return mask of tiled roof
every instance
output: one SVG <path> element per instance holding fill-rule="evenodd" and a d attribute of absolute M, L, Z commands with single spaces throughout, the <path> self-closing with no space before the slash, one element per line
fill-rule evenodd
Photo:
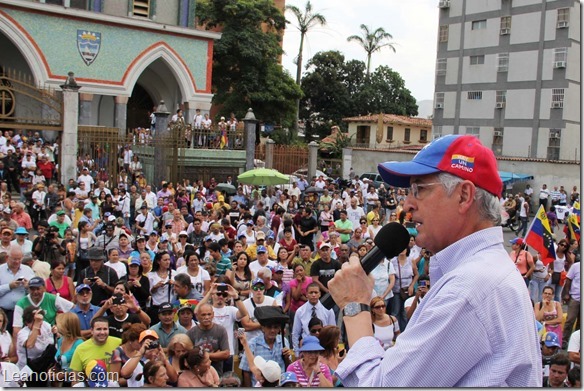
<path fill-rule="evenodd" d="M 397 124 L 415 126 L 428 127 L 432 127 L 432 121 L 428 119 L 413 117 L 404 116 L 389 114 L 383 114 L 383 124 Z M 379 114 L 371 114 L 373 115 L 360 116 L 343 118 L 343 122 L 366 122 L 377 123 L 379 119 Z"/>

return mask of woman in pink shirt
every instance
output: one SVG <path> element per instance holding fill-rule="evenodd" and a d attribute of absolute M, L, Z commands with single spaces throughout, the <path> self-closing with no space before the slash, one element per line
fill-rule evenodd
<path fill-rule="evenodd" d="M 304 265 L 298 264 L 293 267 L 294 274 L 294 278 L 289 283 L 289 296 L 286 301 L 291 304 L 290 305 L 289 309 L 291 313 L 292 319 L 294 314 L 303 304 L 307 302 L 307 298 L 306 293 L 308 285 L 313 281 L 311 277 L 305 275 Z"/>
<path fill-rule="evenodd" d="M 209 357 L 209 353 L 198 347 L 195 347 L 180 358 L 180 367 L 183 371 L 178 378 L 177 387 L 219 387 L 220 380 L 217 372 L 211 365 L 211 361 Z"/>
<path fill-rule="evenodd" d="M 299 350 L 300 352 L 300 359 L 289 365 L 287 371 L 296 374 L 300 387 L 332 387 L 332 379 L 329 367 L 319 360 L 319 353 L 325 350 L 320 344 L 318 338 L 314 336 L 308 336 L 303 341 L 302 345 Z"/>

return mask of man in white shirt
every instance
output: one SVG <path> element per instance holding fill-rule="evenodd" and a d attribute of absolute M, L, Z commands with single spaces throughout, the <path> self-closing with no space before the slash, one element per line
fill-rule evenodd
<path fill-rule="evenodd" d="M 275 268 L 278 264 L 274 261 L 268 259 L 268 251 L 266 247 L 262 245 L 257 246 L 257 260 L 253 261 L 249 265 L 250 270 L 254 276 L 257 275 L 258 271 L 263 267 L 270 267 Z"/>
<path fill-rule="evenodd" d="M 265 306 L 278 306 L 275 298 L 265 295 L 265 282 L 260 278 L 255 278 L 252 283 L 252 296 L 249 298 L 244 300 L 243 303 L 247 311 L 250 321 L 249 325 L 246 332 L 246 336 L 249 342 L 255 337 L 262 334 L 260 324 L 255 317 L 255 308 Z"/>
<path fill-rule="evenodd" d="M 81 201 L 88 199 L 90 190 L 87 187 L 87 186 L 86 182 L 79 182 L 77 187 L 74 191 L 76 200 Z"/>
<path fill-rule="evenodd" d="M 176 123 L 181 122 L 179 123 L 184 123 L 183 111 L 180 109 L 179 108 L 173 116 L 172 115 L 171 121 L 172 123 Z"/>
<path fill-rule="evenodd" d="M 315 187 L 317 187 L 321 189 L 324 189 L 326 186 L 326 182 L 324 180 L 322 174 L 321 177 L 320 175 L 315 183 Z"/>
<path fill-rule="evenodd" d="M 147 203 L 150 208 L 154 208 L 157 204 L 157 194 L 152 191 L 152 187 L 151 185 L 147 185 L 145 189 L 146 191 L 146 197 Z"/>
<path fill-rule="evenodd" d="M 294 317 L 294 322 L 292 336 L 293 345 L 296 357 L 299 357 L 299 342 L 301 337 L 303 339 L 310 335 L 310 331 L 308 325 L 311 319 L 316 317 L 323 322 L 323 326 L 336 325 L 334 313 L 332 309 L 326 309 L 319 300 L 321 295 L 320 288 L 315 282 L 308 285 L 306 294 L 309 300 L 297 310 Z"/>
<path fill-rule="evenodd" d="M 136 230 L 140 236 L 141 235 L 148 236 L 153 230 L 154 216 L 149 212 L 146 204 L 142 204 L 140 210 L 140 214 L 137 215 L 136 220 Z"/>
<path fill-rule="evenodd" d="M 249 326 L 249 318 L 246 308 L 240 298 L 238 291 L 228 284 L 218 284 L 214 283 L 212 287 L 198 304 L 198 307 L 207 303 L 212 295 L 213 301 L 212 305 L 214 314 L 213 322 L 224 327 L 227 331 L 230 353 L 230 358 L 224 361 L 224 372 L 233 370 L 234 340 L 234 326 L 236 321 L 241 321 L 244 327 Z M 227 305 L 226 302 L 227 299 L 233 299 L 235 306 Z"/>
<path fill-rule="evenodd" d="M 360 221 L 361 217 L 365 216 L 365 213 L 362 207 L 358 206 L 357 205 L 357 198 L 353 197 L 350 202 L 350 206 L 347 210 L 347 215 L 348 219 L 352 222 L 354 231 L 357 227 L 361 226 L 360 225 Z"/>
<path fill-rule="evenodd" d="M 196 109 L 196 113 L 193 119 L 193 125 L 195 129 L 202 129 L 203 117 L 201 114 L 200 109 Z"/>
<path fill-rule="evenodd" d="M 134 155 L 133 151 L 131 150 L 129 145 L 125 145 L 123 155 L 123 161 L 124 169 L 128 172 L 130 164 Z"/>
<path fill-rule="evenodd" d="M 81 175 L 77 178 L 77 182 L 79 183 L 81 182 L 85 183 L 85 189 L 86 191 L 90 191 L 94 182 L 94 180 L 89 173 L 89 169 L 85 166 L 82 171 L 82 175 Z"/>
<path fill-rule="evenodd" d="M 545 210 L 547 211 L 547 207 L 548 199 L 550 195 L 550 192 L 546 184 L 543 184 L 541 190 L 540 188 L 539 197 L 539 205 L 541 206 L 543 205 Z"/>

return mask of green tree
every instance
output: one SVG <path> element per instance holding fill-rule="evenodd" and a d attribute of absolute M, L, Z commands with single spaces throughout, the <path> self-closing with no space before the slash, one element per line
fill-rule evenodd
<path fill-rule="evenodd" d="M 278 60 L 283 52 L 280 44 L 286 21 L 281 11 L 275 7 L 272 0 L 202 0 L 197 3 L 198 23 L 208 29 L 222 27 L 222 37 L 214 45 L 213 77 L 212 82 L 214 95 L 213 103 L 221 106 L 219 114 L 226 115 L 233 111 L 240 119 L 244 116 L 248 108 L 252 107 L 257 118 L 263 121 L 289 126 L 293 125 L 296 110 L 294 102 L 302 96 L 302 92 L 290 75 L 279 65 Z"/>
<path fill-rule="evenodd" d="M 331 126 L 337 125 L 346 131 L 346 124 L 342 122 L 342 118 L 351 116 L 364 115 L 381 112 L 391 114 L 414 116 L 418 114 L 416 102 L 409 90 L 405 88 L 405 82 L 398 73 L 385 66 L 378 67 L 368 78 L 365 74 L 365 65 L 363 61 L 353 60 L 346 62 L 343 54 L 337 51 L 318 52 L 307 64 L 308 71 L 303 78 L 302 85 L 304 96 L 301 102 L 301 117 L 305 121 L 308 139 L 315 135 L 322 138 L 330 134 Z"/>
<path fill-rule="evenodd" d="M 380 112 L 399 115 L 410 116 L 418 116 L 418 107 L 415 99 L 407 88 L 405 88 L 405 82 L 399 73 L 386 66 L 380 66 L 372 73 L 370 78 L 366 79 L 359 93 L 354 97 L 353 101 L 358 112 L 357 114 L 376 113 Z"/>
<path fill-rule="evenodd" d="M 299 86 L 301 83 L 301 78 L 303 55 L 304 40 L 307 33 L 314 27 L 318 25 L 326 25 L 326 18 L 321 14 L 317 13 L 313 13 L 312 4 L 308 0 L 305 6 L 304 13 L 297 7 L 292 5 L 287 5 L 285 9 L 291 11 L 296 18 L 297 24 L 296 28 L 300 31 L 300 42 L 298 55 L 296 59 L 297 71 L 296 78 L 296 82 Z"/>
<path fill-rule="evenodd" d="M 396 50 L 393 43 L 389 42 L 384 42 L 393 38 L 391 34 L 387 33 L 382 27 L 377 28 L 375 31 L 371 32 L 370 28 L 364 24 L 361 24 L 360 27 L 362 31 L 362 36 L 354 35 L 348 37 L 346 41 L 357 41 L 367 53 L 367 67 L 366 76 L 370 76 L 370 67 L 371 57 L 373 53 L 380 50 L 385 47 L 390 48 L 395 53 Z"/>
<path fill-rule="evenodd" d="M 301 118 L 305 119 L 307 137 L 307 141 L 311 139 L 314 134 L 322 138 L 330 133 L 330 126 L 335 125 L 342 126 L 342 119 L 350 109 L 351 98 L 347 84 L 347 72 L 344 55 L 337 51 L 318 52 L 307 64 L 308 71 L 302 81 L 302 89 L 304 93 L 304 97 L 301 102 L 300 111 Z"/>
<path fill-rule="evenodd" d="M 312 4 L 308 0 L 305 6 L 304 13 L 297 7 L 293 5 L 287 5 L 285 9 L 292 12 L 296 19 L 297 24 L 296 28 L 300 31 L 300 42 L 298 55 L 295 60 L 297 68 L 296 77 L 296 84 L 300 86 L 301 80 L 303 57 L 303 53 L 304 41 L 307 34 L 312 28 L 318 25 L 322 26 L 326 24 L 326 19 L 321 13 L 313 13 Z M 296 99 L 296 120 L 293 127 L 294 134 L 297 134 L 297 131 L 300 108 L 300 99 Z"/>

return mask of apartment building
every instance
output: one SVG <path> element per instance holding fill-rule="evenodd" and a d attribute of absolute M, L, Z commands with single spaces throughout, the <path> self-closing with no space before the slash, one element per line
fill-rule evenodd
<path fill-rule="evenodd" d="M 448 134 L 471 134 L 479 137 L 485 145 L 490 145 L 497 156 L 531 158 L 554 160 L 579 160 L 581 140 L 580 121 L 580 75 L 581 71 L 580 50 L 580 2 L 572 0 L 439 0 L 439 23 L 433 122 L 433 137 Z"/>

